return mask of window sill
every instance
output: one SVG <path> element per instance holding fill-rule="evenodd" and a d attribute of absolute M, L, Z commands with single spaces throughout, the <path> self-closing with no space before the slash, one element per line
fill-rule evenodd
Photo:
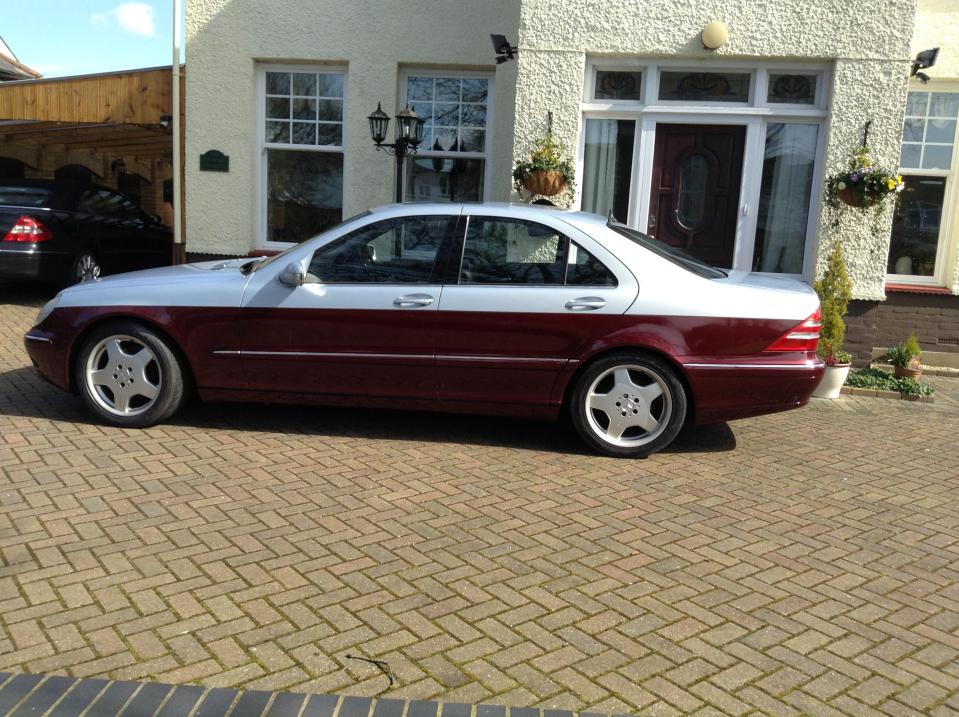
<path fill-rule="evenodd" d="M 884 290 L 888 293 L 909 293 L 924 294 L 951 295 L 952 291 L 948 288 L 943 286 L 903 284 L 899 283 L 887 283 Z"/>

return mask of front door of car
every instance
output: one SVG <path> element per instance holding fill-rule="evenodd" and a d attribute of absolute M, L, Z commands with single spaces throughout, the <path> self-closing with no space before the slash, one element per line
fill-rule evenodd
<path fill-rule="evenodd" d="M 585 347 L 609 331 L 637 296 L 636 278 L 599 243 L 557 218 L 546 216 L 539 222 L 504 216 L 477 214 L 468 217 L 460 267 L 452 272 L 442 295 L 437 320 L 437 377 L 439 398 L 451 401 L 539 404 L 548 402 L 558 373 Z"/>
<path fill-rule="evenodd" d="M 445 251 L 459 220 L 458 213 L 406 216 L 376 220 L 322 246 L 303 258 L 304 283 L 292 287 L 279 281 L 281 265 L 256 271 L 244 296 L 235 354 L 242 362 L 249 389 L 302 395 L 309 394 L 378 399 L 435 398 L 434 359 L 435 318 L 442 287 L 437 267 L 446 263 Z"/>

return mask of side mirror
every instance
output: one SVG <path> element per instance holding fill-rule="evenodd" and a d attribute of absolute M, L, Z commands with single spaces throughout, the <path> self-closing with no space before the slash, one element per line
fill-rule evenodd
<path fill-rule="evenodd" d="M 158 225 L 162 224 L 162 218 L 157 214 L 147 214 L 147 223 L 151 224 Z"/>
<path fill-rule="evenodd" d="M 287 265 L 283 270 L 279 276 L 279 281 L 284 284 L 293 287 L 302 286 L 305 282 L 306 271 L 302 264 L 294 262 Z"/>

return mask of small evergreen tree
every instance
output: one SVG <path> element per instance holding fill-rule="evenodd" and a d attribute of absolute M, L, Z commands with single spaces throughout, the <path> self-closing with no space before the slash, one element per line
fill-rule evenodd
<path fill-rule="evenodd" d="M 827 364 L 848 363 L 849 355 L 841 350 L 845 335 L 845 324 L 843 318 L 847 312 L 848 304 L 852 297 L 852 286 L 848 274 L 841 244 L 837 241 L 829 255 L 826 269 L 821 279 L 815 283 L 814 288 L 820 299 L 822 319 L 818 349 L 819 354 Z"/>

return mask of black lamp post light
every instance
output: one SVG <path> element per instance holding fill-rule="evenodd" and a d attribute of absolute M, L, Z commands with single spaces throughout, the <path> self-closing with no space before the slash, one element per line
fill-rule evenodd
<path fill-rule="evenodd" d="M 396 134 L 394 143 L 385 143 L 391 117 L 382 110 L 381 103 L 378 103 L 377 109 L 368 117 L 371 135 L 377 150 L 384 150 L 396 157 L 396 203 L 402 202 L 403 172 L 404 160 L 407 154 L 415 154 L 416 150 L 422 139 L 424 120 L 408 106 L 396 114 Z"/>

